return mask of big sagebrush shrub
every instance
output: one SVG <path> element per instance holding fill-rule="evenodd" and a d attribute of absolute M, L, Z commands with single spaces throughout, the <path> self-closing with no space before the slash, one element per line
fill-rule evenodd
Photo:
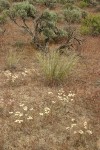
<path fill-rule="evenodd" d="M 68 8 L 64 10 L 64 18 L 67 22 L 72 23 L 76 22 L 80 22 L 82 18 L 82 12 L 78 9 L 74 9 L 76 8 L 72 9 Z"/>
<path fill-rule="evenodd" d="M 10 8 L 10 4 L 8 0 L 0 0 L 0 12 L 6 9 L 9 9 Z"/>
<path fill-rule="evenodd" d="M 73 32 L 69 32 L 71 31 L 71 27 L 69 31 L 69 23 L 71 18 L 71 22 L 74 22 L 82 16 L 82 13 L 79 14 L 79 11 L 75 9 L 69 11 L 68 14 L 65 9 L 65 16 L 67 21 L 66 24 L 66 28 L 61 29 L 60 25 L 59 27 L 58 24 L 59 18 L 60 18 L 58 13 L 56 11 L 52 11 L 49 9 L 47 9 L 43 11 L 42 12 L 37 9 L 36 8 L 35 6 L 27 1 L 23 1 L 25 2 L 13 3 L 10 8 L 7 12 L 7 14 L 12 21 L 19 27 L 27 31 L 32 38 L 32 43 L 36 49 L 46 51 L 48 51 L 50 44 L 50 42 L 52 42 L 56 43 L 57 39 L 59 42 L 59 39 L 65 41 L 60 43 L 60 48 L 58 48 L 59 50 L 63 48 L 64 46 L 63 51 L 65 48 L 72 49 L 72 46 L 70 45 L 73 45 L 72 41 L 80 41 L 75 36 Z M 30 19 L 32 24 L 30 25 L 28 21 Z M 22 23 L 21 23 L 17 20 L 20 19 Z M 71 14 L 69 12 L 72 11 Z M 69 15 L 69 13 L 70 14 L 70 18 Z M 62 39 L 66 38 L 65 39 L 65 40 Z"/>

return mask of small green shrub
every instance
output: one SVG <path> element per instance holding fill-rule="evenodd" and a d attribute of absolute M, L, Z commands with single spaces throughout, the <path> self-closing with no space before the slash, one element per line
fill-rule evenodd
<path fill-rule="evenodd" d="M 5 61 L 6 61 L 6 65 L 7 69 L 15 69 L 21 58 L 21 54 L 20 56 L 16 51 L 14 52 L 13 50 L 9 50 Z"/>
<path fill-rule="evenodd" d="M 58 0 L 59 3 L 64 4 L 68 3 L 72 4 L 76 1 L 74 0 Z"/>
<path fill-rule="evenodd" d="M 10 4 L 8 0 L 0 0 L 0 12 L 6 9 L 9 9 L 10 8 Z"/>
<path fill-rule="evenodd" d="M 81 31 L 84 35 L 85 32 L 85 34 L 98 35 L 100 34 L 100 15 L 92 15 L 88 16 L 84 19 L 83 24 L 81 27 Z"/>
<path fill-rule="evenodd" d="M 45 0 L 45 5 L 50 8 L 54 8 L 57 3 L 57 0 Z"/>
<path fill-rule="evenodd" d="M 10 9 L 8 12 L 8 16 L 9 15 L 11 19 L 16 19 L 14 18 L 19 17 L 24 20 L 28 18 L 29 17 L 34 18 L 36 13 L 36 11 L 35 7 L 31 4 L 28 3 L 30 2 L 18 2 L 20 3 L 15 3 Z"/>
<path fill-rule="evenodd" d="M 14 47 L 21 48 L 24 46 L 24 42 L 20 40 L 19 42 L 19 40 L 17 41 L 13 44 Z"/>
<path fill-rule="evenodd" d="M 83 25 L 80 29 L 81 34 L 85 35 L 90 34 L 90 30 L 89 27 L 84 26 Z"/>
<path fill-rule="evenodd" d="M 80 21 L 82 17 L 82 12 L 80 10 L 76 9 L 65 9 L 64 12 L 64 17 L 66 21 L 72 23 L 76 22 L 80 22 Z"/>
<path fill-rule="evenodd" d="M 2 25 L 6 23 L 6 16 L 2 14 L 1 16 L 0 14 L 0 25 Z"/>
<path fill-rule="evenodd" d="M 61 81 L 68 77 L 68 76 L 71 72 L 78 59 L 75 54 L 72 55 L 67 57 L 67 56 L 60 55 L 60 53 L 55 51 L 51 51 L 53 52 L 49 52 L 48 54 L 41 54 L 41 52 L 38 56 L 38 59 L 41 66 L 46 79 L 49 83 L 53 83 Z"/>
<path fill-rule="evenodd" d="M 79 3 L 79 7 L 82 8 L 88 7 L 88 3 L 84 1 L 80 1 Z"/>

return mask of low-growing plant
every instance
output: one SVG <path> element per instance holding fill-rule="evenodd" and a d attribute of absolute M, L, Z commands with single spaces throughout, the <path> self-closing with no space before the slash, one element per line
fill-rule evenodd
<path fill-rule="evenodd" d="M 42 68 L 43 73 L 46 79 L 49 83 L 53 83 L 57 82 L 62 81 L 68 77 L 76 64 L 78 60 L 78 56 L 77 58 L 76 54 L 71 54 L 73 55 L 67 56 L 67 57 L 60 54 L 60 53 L 56 51 L 52 51 L 46 54 L 39 53 L 38 58 L 40 65 Z"/>
<path fill-rule="evenodd" d="M 20 40 L 19 42 L 19 40 L 17 41 L 13 44 L 14 47 L 21 48 L 24 46 L 24 42 Z"/>
<path fill-rule="evenodd" d="M 6 23 L 6 16 L 2 14 L 1 16 L 0 14 L 0 25 L 2 25 Z"/>
<path fill-rule="evenodd" d="M 80 1 L 79 3 L 79 7 L 82 8 L 88 7 L 88 3 L 84 1 Z"/>
<path fill-rule="evenodd" d="M 58 0 L 59 3 L 64 4 L 68 3 L 72 4 L 75 3 L 75 0 Z"/>
<path fill-rule="evenodd" d="M 57 0 L 45 0 L 45 5 L 50 8 L 54 8 L 57 3 Z"/>
<path fill-rule="evenodd" d="M 85 18 L 81 27 L 81 31 L 84 35 L 85 32 L 85 34 L 98 35 L 100 34 L 100 15 L 90 15 Z"/>
<path fill-rule="evenodd" d="M 69 23 L 77 22 L 81 22 L 80 21 L 82 18 L 82 12 L 78 9 L 68 9 L 70 8 L 64 10 L 64 16 L 65 20 Z"/>
<path fill-rule="evenodd" d="M 0 0 L 0 12 L 6 9 L 9 9 L 10 8 L 10 4 L 8 0 Z"/>
<path fill-rule="evenodd" d="M 97 5 L 97 1 L 95 0 L 84 0 L 82 1 L 88 4 L 88 6 L 96 6 Z"/>
<path fill-rule="evenodd" d="M 7 56 L 6 57 L 6 61 L 5 59 L 7 69 L 12 70 L 12 69 L 16 69 L 17 65 L 19 62 L 21 58 L 21 54 L 20 56 L 15 50 L 14 52 L 11 48 L 11 50 L 9 50 Z"/>

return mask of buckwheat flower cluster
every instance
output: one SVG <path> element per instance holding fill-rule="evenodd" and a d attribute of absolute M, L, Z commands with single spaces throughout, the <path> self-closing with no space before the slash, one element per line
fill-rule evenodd
<path fill-rule="evenodd" d="M 24 121 L 22 120 L 15 120 L 16 123 L 22 123 Z"/>
<path fill-rule="evenodd" d="M 66 95 L 64 90 L 63 89 L 63 88 L 59 90 L 58 95 L 59 96 L 57 96 L 59 100 L 63 101 L 68 102 L 74 101 L 75 94 L 70 91 L 68 95 Z"/>
<path fill-rule="evenodd" d="M 90 136 L 93 132 L 92 131 L 88 129 L 88 125 L 87 121 L 85 121 L 83 122 L 83 126 L 82 128 L 82 124 L 81 124 L 77 122 L 76 124 L 76 121 L 73 117 L 71 120 L 71 125 L 66 127 L 67 132 L 68 131 L 72 131 L 74 135 L 75 134 L 82 134 L 80 135 L 85 134 L 89 134 Z"/>
<path fill-rule="evenodd" d="M 50 108 L 49 107 L 45 107 L 43 112 L 40 112 L 39 115 L 42 116 L 45 114 L 49 114 L 50 112 Z"/>
<path fill-rule="evenodd" d="M 31 75 L 32 71 L 31 69 L 26 69 L 26 67 L 22 73 L 22 74 L 25 78 L 25 76 Z"/>
<path fill-rule="evenodd" d="M 9 114 L 14 116 L 17 117 L 15 121 L 13 122 L 17 123 L 21 123 L 25 121 L 25 119 L 28 120 L 32 120 L 33 118 L 30 114 L 29 116 L 30 111 L 34 111 L 33 110 L 32 106 L 31 108 L 29 108 L 23 103 L 21 103 L 18 105 L 22 108 L 21 112 L 19 111 L 13 112 L 9 112 Z"/>
<path fill-rule="evenodd" d="M 46 107 L 44 109 L 44 113 L 47 114 L 51 113 L 50 112 L 50 108 Z"/>
<path fill-rule="evenodd" d="M 12 82 L 13 82 L 20 77 L 16 74 L 12 75 L 12 79 L 11 77 Z"/>

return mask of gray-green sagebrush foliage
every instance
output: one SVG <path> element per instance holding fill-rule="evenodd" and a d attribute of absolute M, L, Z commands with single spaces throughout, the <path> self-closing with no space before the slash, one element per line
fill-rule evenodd
<path fill-rule="evenodd" d="M 12 21 L 18 26 L 21 28 L 25 29 L 31 36 L 32 38 L 32 42 L 36 48 L 41 50 L 46 51 L 48 48 L 51 41 L 55 41 L 60 38 L 63 37 L 68 40 L 64 43 L 64 47 L 67 48 L 69 46 L 69 42 L 71 42 L 71 38 L 75 40 L 78 41 L 78 39 L 76 40 L 76 37 L 71 34 L 70 35 L 72 35 L 73 36 L 69 38 L 69 32 L 71 31 L 67 29 L 62 29 L 57 26 L 58 21 L 59 19 L 59 15 L 54 11 L 52 11 L 48 9 L 46 9 L 42 12 L 37 9 L 36 8 L 35 6 L 27 1 L 22 1 L 24 2 L 14 3 L 13 3 L 11 7 L 7 10 L 7 14 Z M 32 29 L 28 23 L 28 20 L 31 19 L 33 26 L 33 31 Z M 22 26 L 20 23 L 19 25 L 18 19 L 21 19 L 23 23 Z M 63 47 L 63 42 L 62 44 L 61 42 L 62 46 L 60 46 L 60 48 Z M 58 47 L 57 50 L 59 49 Z M 74 36 L 75 38 L 73 38 Z"/>
<path fill-rule="evenodd" d="M 0 0 L 0 12 L 1 12 L 6 9 L 9 9 L 10 5 L 9 1 L 7 0 Z"/>

